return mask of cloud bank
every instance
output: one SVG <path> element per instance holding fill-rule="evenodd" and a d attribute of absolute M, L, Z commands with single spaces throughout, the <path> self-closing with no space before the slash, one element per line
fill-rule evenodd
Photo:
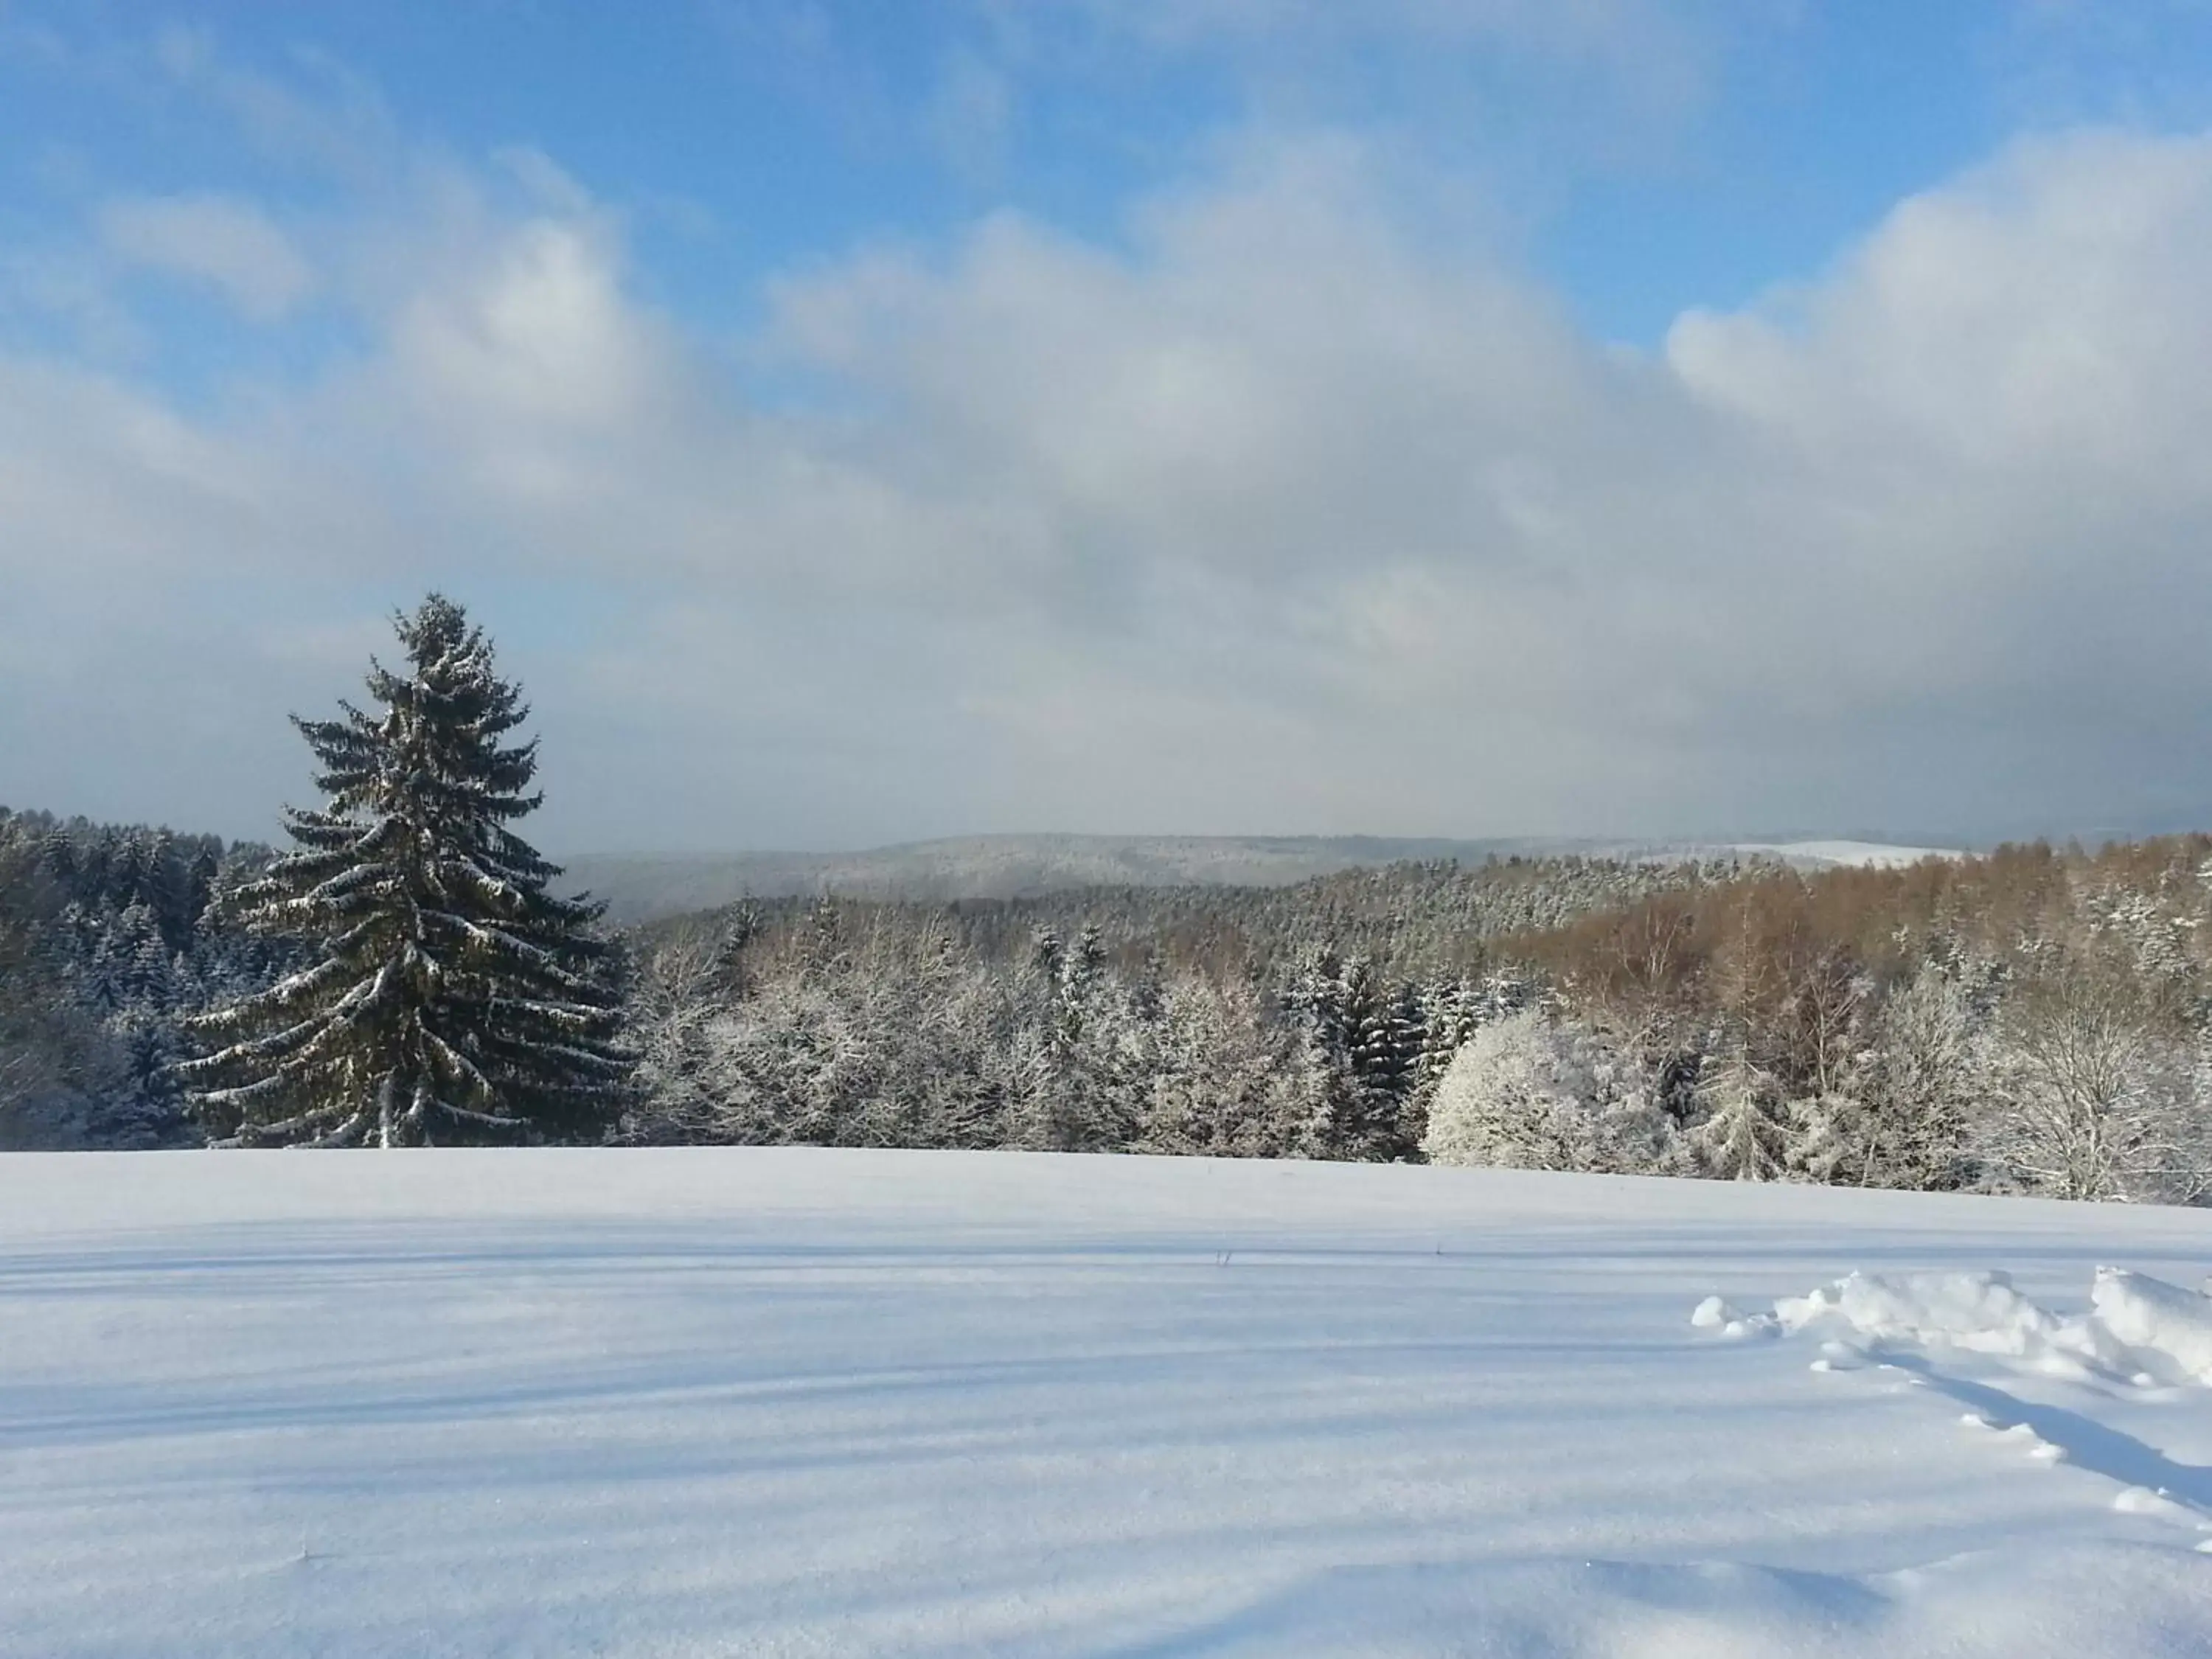
<path fill-rule="evenodd" d="M 131 280 L 173 283 L 248 330 L 313 329 L 329 344 L 308 361 L 183 395 L 155 370 L 15 340 L 0 368 L 0 799 L 265 833 L 277 800 L 305 793 L 305 763 L 282 717 L 349 692 L 386 607 L 434 583 L 471 602 L 534 692 L 549 764 L 548 838 L 569 848 L 835 845 L 985 829 L 1487 834 L 1879 827 L 1928 834 L 2204 817 L 2212 776 L 2196 754 L 2212 710 L 2212 476 L 2201 435 L 2212 428 L 2212 139 L 2082 129 L 2027 140 L 1896 206 L 1830 264 L 1741 310 L 1686 313 L 1651 352 L 1606 346 L 1497 250 L 1437 235 L 1367 142 L 1340 130 L 1251 131 L 1202 176 L 1135 203 L 1109 240 L 1002 211 L 930 246 L 868 246 L 775 280 L 744 336 L 706 336 L 653 302 L 623 212 L 527 151 L 477 162 L 418 150 L 346 215 L 207 193 L 88 202 L 82 243 Z M 1145 28 L 1240 27 L 1241 7 L 1143 12 Z"/>

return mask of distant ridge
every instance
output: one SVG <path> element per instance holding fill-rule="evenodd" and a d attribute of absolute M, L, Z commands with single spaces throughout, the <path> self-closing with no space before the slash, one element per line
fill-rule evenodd
<path fill-rule="evenodd" d="M 1858 840 L 1818 840 L 1785 842 L 1731 842 L 1730 849 L 1747 855 L 1771 857 L 1801 868 L 1822 868 L 1843 866 L 1897 868 L 1932 858 L 1949 859 L 1966 856 L 1960 848 L 1899 846 Z"/>
<path fill-rule="evenodd" d="M 724 906 L 745 897 L 781 897 L 826 892 L 856 897 L 926 901 L 1019 897 L 1098 886 L 1283 886 L 1341 871 L 1410 860 L 1448 860 L 1476 865 L 1491 858 L 1574 856 L 1626 860 L 1771 857 L 1803 867 L 1907 862 L 1941 850 L 1842 841 L 1776 843 L 1540 838 L 1250 837 L 999 835 L 934 840 L 851 853 L 764 852 L 732 854 L 577 854 L 564 860 L 568 882 L 607 901 L 610 920 L 625 925 Z"/>

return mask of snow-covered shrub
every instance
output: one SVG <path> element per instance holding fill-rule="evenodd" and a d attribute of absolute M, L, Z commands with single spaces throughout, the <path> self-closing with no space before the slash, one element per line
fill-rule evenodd
<path fill-rule="evenodd" d="M 1423 1151 L 1432 1164 L 1570 1170 L 1632 1171 L 1662 1168 L 1674 1155 L 1674 1126 L 1655 1103 L 1640 1066 L 1611 1049 L 1588 1027 L 1529 1008 L 1484 1027 L 1454 1056 L 1431 1104 Z"/>
<path fill-rule="evenodd" d="M 1859 1094 L 1840 1090 L 1802 1097 L 1788 1102 L 1785 1109 L 1785 1161 L 1791 1176 L 1820 1184 L 1856 1185 L 1867 1184 L 1868 1152 L 1871 1141 L 1870 1113 L 1867 1102 Z"/>

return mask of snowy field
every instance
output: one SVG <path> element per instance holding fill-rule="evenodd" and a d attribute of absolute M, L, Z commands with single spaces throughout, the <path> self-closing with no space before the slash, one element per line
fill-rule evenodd
<path fill-rule="evenodd" d="M 1957 849 L 1903 846 L 1847 840 L 1820 840 L 1778 843 L 1731 843 L 1731 850 L 1741 853 L 1763 854 L 1802 867 L 1818 869 L 1844 866 L 1887 869 L 1905 867 L 1931 858 L 1954 860 L 1966 856 Z"/>
<path fill-rule="evenodd" d="M 2203 1656 L 2212 1633 L 2212 1323 L 2195 1288 L 2212 1263 L 2212 1214 L 1449 1170 L 930 1153 L 677 1152 L 17 1156 L 0 1162 L 0 1651 L 10 1656 L 601 1655 L 1586 1656 Z M 2191 1287 L 2167 1293 L 2102 1263 Z"/>

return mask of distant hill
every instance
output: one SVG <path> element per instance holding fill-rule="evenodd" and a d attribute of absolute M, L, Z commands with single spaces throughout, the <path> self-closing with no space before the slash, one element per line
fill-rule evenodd
<path fill-rule="evenodd" d="M 1929 858 L 1954 858 L 1965 855 L 1960 848 L 1909 847 L 1856 840 L 1820 840 L 1783 842 L 1731 842 L 1729 849 L 1749 855 L 1775 858 L 1798 868 L 1814 869 L 1844 866 L 1894 868 L 1911 865 Z"/>
<path fill-rule="evenodd" d="M 1929 851 L 1859 842 L 1675 842 L 1527 838 L 1474 840 L 1377 837 L 1242 837 L 1007 835 L 962 837 L 838 854 L 770 852 L 716 855 L 579 854 L 564 860 L 568 882 L 608 901 L 610 919 L 621 925 L 720 907 L 745 897 L 775 897 L 827 892 L 852 896 L 942 902 L 967 898 L 1016 898 L 1097 886 L 1285 886 L 1340 871 L 1409 860 L 1483 861 L 1490 858 L 1577 856 L 1633 860 L 1765 855 L 1808 868 L 1836 864 L 1910 861 Z"/>

